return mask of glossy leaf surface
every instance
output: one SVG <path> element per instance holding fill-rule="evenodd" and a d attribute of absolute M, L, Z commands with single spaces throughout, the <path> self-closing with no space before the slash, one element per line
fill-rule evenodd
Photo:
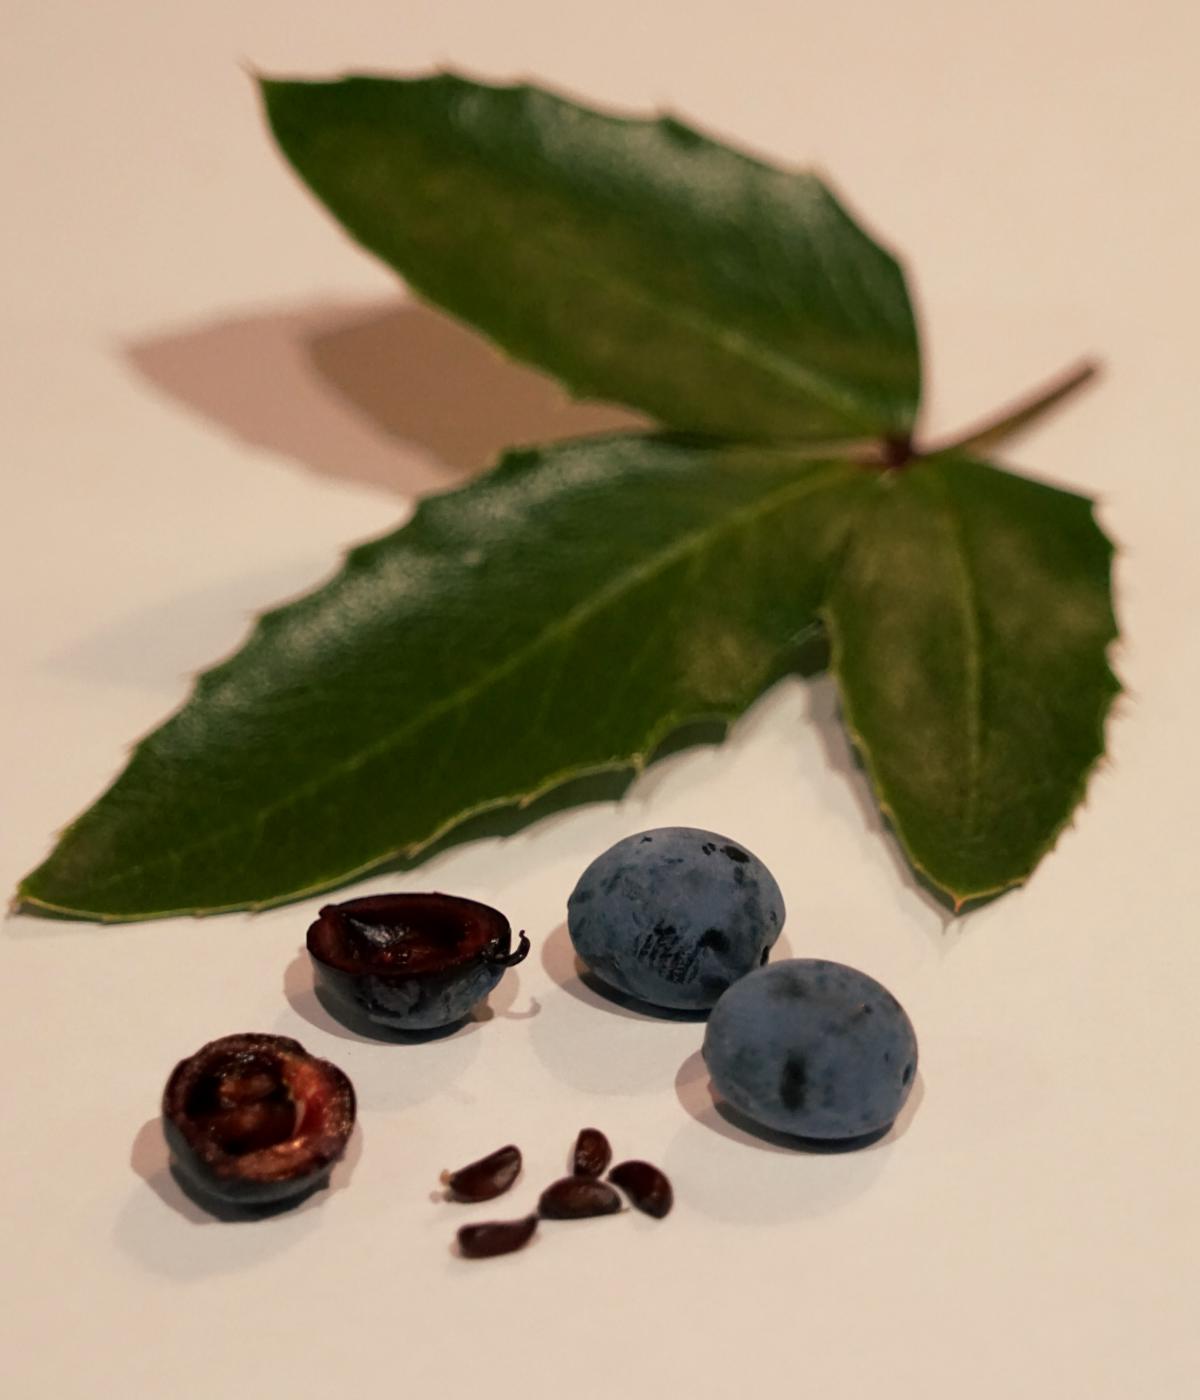
<path fill-rule="evenodd" d="M 621 401 L 674 428 L 749 439 L 837 439 L 907 435 L 916 416 L 920 378 L 917 334 L 902 272 L 895 260 L 864 233 L 816 175 L 777 170 L 670 119 L 634 120 L 604 115 L 531 86 L 493 87 L 443 74 L 408 80 L 353 76 L 336 82 L 262 82 L 263 99 L 275 136 L 297 172 L 357 240 L 400 272 L 418 293 L 481 329 L 508 352 L 550 371 L 577 396 Z"/>

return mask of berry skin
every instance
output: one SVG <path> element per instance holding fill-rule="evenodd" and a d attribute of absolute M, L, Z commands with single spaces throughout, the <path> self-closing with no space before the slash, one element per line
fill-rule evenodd
<path fill-rule="evenodd" d="M 660 1007 L 699 1010 L 710 1008 L 732 984 L 765 961 L 782 928 L 785 914 L 783 897 L 772 875 L 755 856 L 727 837 L 695 828 L 669 827 L 638 833 L 620 841 L 596 859 L 582 874 L 568 902 L 568 930 L 577 954 L 599 979 L 622 993 Z"/>
<path fill-rule="evenodd" d="M 917 1042 L 910 1020 L 897 1000 L 876 980 L 843 964 L 818 959 L 792 959 L 757 970 L 734 985 L 715 1006 L 707 1025 L 702 1053 L 715 1087 L 727 1102 L 760 1125 L 791 1135 L 831 1140 L 876 1134 L 892 1123 L 910 1093 L 917 1066 Z"/>

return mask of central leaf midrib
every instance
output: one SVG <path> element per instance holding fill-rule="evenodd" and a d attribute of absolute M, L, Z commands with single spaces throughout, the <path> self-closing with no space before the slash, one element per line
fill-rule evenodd
<path fill-rule="evenodd" d="M 700 552 L 724 534 L 766 514 L 789 501 L 844 482 L 844 464 L 832 464 L 830 470 L 818 478 L 802 477 L 749 506 L 722 517 L 718 523 L 687 534 L 656 555 L 620 575 L 545 628 L 541 633 L 503 662 L 433 705 L 407 724 L 326 769 L 323 773 L 255 811 L 248 819 L 210 831 L 190 843 L 176 846 L 159 858 L 123 868 L 116 876 L 90 883 L 93 890 L 119 885 L 152 869 L 178 862 L 186 855 L 221 842 L 233 834 L 254 830 L 276 813 L 326 787 L 394 747 L 442 715 L 467 702 L 520 667 L 541 650 L 566 636 L 608 603 L 670 567 L 691 552 Z M 405 530 L 412 529 L 421 513 L 420 508 Z M 383 859 L 388 853 L 382 851 L 376 859 Z"/>
<path fill-rule="evenodd" d="M 836 415 L 849 429 L 862 434 L 883 430 L 886 424 L 867 424 L 860 415 L 852 395 L 795 361 L 773 353 L 743 333 L 731 329 L 701 312 L 694 312 L 678 303 L 655 298 L 636 283 L 614 275 L 606 289 L 604 277 L 586 268 L 582 274 L 610 292 L 615 290 L 625 295 L 628 299 L 676 322 L 686 330 L 708 338 L 720 348 L 775 377 L 789 390 L 799 388 Z"/>
<path fill-rule="evenodd" d="M 979 592 L 970 561 L 962 519 L 953 500 L 951 491 L 939 475 L 930 478 L 937 481 L 938 493 L 952 542 L 950 553 L 959 576 L 961 587 L 960 601 L 963 621 L 964 725 L 967 755 L 966 796 L 963 824 L 967 836 L 973 838 L 976 834 L 983 761 L 982 720 L 984 670 L 981 620 L 979 609 Z"/>

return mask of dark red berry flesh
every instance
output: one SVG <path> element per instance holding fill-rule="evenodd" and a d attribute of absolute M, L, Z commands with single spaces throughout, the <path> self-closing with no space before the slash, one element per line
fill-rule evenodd
<path fill-rule="evenodd" d="M 325 906 L 309 932 L 308 948 L 330 965 L 351 973 L 367 971 L 385 975 L 399 972 L 415 974 L 444 972 L 494 950 L 511 935 L 507 921 L 498 911 L 469 899 L 441 894 L 402 894 L 368 896 Z"/>
<path fill-rule="evenodd" d="M 464 1258 L 476 1259 L 492 1257 L 514 1252 L 527 1244 L 535 1232 L 538 1222 L 536 1214 L 519 1220 L 503 1222 L 490 1222 L 461 1226 L 457 1233 L 458 1250 Z"/>
<path fill-rule="evenodd" d="M 507 1145 L 479 1160 L 452 1172 L 443 1173 L 442 1180 L 451 1199 L 463 1202 L 480 1202 L 495 1198 L 509 1189 L 520 1172 L 522 1163 L 521 1153 L 516 1146 Z"/>
<path fill-rule="evenodd" d="M 178 1170 L 200 1194 L 229 1205 L 273 1205 L 304 1194 L 326 1181 L 334 1163 L 343 1155 L 356 1117 L 354 1089 L 340 1068 L 308 1054 L 296 1040 L 267 1034 L 239 1034 L 216 1039 L 176 1066 L 165 1087 L 162 1106 L 164 1131 Z"/>
<path fill-rule="evenodd" d="M 673 1191 L 669 1180 L 661 1170 L 649 1163 L 638 1160 L 628 1160 L 619 1164 L 611 1170 L 608 1178 L 623 1190 L 637 1209 L 656 1218 L 664 1218 L 673 1206 Z"/>
<path fill-rule="evenodd" d="M 543 1218 L 564 1220 L 584 1218 L 615 1213 L 621 1210 L 621 1201 L 616 1191 L 607 1183 L 590 1178 L 573 1176 L 562 1178 L 546 1188 L 539 1199 L 538 1212 Z"/>
<path fill-rule="evenodd" d="M 608 1140 L 604 1134 L 595 1128 L 584 1128 L 578 1135 L 573 1152 L 572 1167 L 575 1176 L 600 1177 L 612 1159 L 612 1151 Z"/>

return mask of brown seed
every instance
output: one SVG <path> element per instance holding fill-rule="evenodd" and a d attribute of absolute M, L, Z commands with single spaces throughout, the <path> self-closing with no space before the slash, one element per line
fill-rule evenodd
<path fill-rule="evenodd" d="M 585 1177 L 574 1176 L 562 1178 L 544 1190 L 539 1200 L 538 1212 L 543 1218 L 562 1219 L 574 1219 L 615 1213 L 621 1210 L 621 1199 L 612 1187 L 601 1181 Z"/>
<path fill-rule="evenodd" d="M 472 1259 L 492 1257 L 513 1252 L 526 1245 L 536 1230 L 538 1220 L 536 1215 L 531 1215 L 519 1220 L 500 1222 L 489 1222 L 462 1226 L 457 1232 L 458 1250 L 463 1257 Z"/>
<path fill-rule="evenodd" d="M 441 1179 L 452 1199 L 463 1202 L 480 1202 L 500 1196 L 512 1185 L 521 1169 L 522 1161 L 520 1150 L 515 1145 L 507 1145 L 483 1158 L 453 1172 L 443 1172 Z"/>
<path fill-rule="evenodd" d="M 612 1152 L 610 1144 L 604 1134 L 595 1128 L 584 1128 L 579 1134 L 575 1144 L 572 1162 L 573 1175 L 585 1177 L 600 1177 L 612 1159 Z"/>
<path fill-rule="evenodd" d="M 673 1206 L 673 1192 L 670 1182 L 661 1170 L 645 1161 L 630 1160 L 618 1164 L 609 1174 L 609 1180 L 616 1183 L 628 1196 L 636 1208 L 656 1218 L 664 1218 Z"/>

